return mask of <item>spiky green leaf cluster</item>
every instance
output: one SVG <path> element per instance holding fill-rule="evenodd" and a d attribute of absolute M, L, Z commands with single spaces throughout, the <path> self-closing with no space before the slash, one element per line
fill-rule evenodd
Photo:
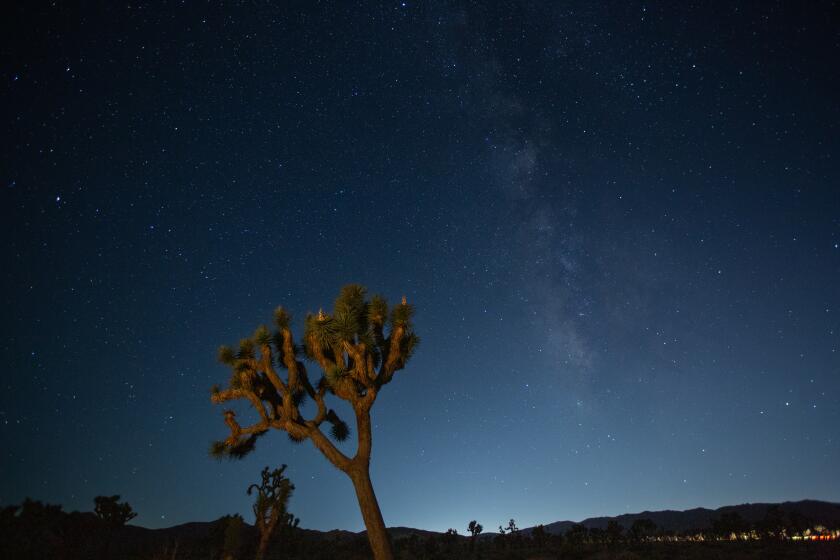
<path fill-rule="evenodd" d="M 228 346 L 224 345 L 219 347 L 218 354 L 218 361 L 226 365 L 233 366 L 237 358 L 235 352 Z"/>
<path fill-rule="evenodd" d="M 269 345 L 272 341 L 272 334 L 269 329 L 264 325 L 260 325 L 256 330 L 254 334 L 252 339 L 255 344 L 259 346 Z"/>
<path fill-rule="evenodd" d="M 286 432 L 289 439 L 292 443 L 299 444 L 305 441 L 306 439 L 305 437 L 301 438 L 302 437 L 298 437 L 290 432 Z"/>
<path fill-rule="evenodd" d="M 334 305 L 333 317 L 335 333 L 339 340 L 354 342 L 358 334 L 367 332 L 367 304 L 365 300 L 366 290 L 361 285 L 352 284 L 343 287 Z"/>
<path fill-rule="evenodd" d="M 411 324 L 409 324 L 414 313 L 414 307 L 410 304 L 403 304 L 401 303 L 393 308 L 391 312 L 390 321 L 392 327 L 401 326 L 406 328 L 410 328 Z"/>
<path fill-rule="evenodd" d="M 388 306 L 386 301 L 382 296 L 374 295 L 368 305 L 368 320 L 370 324 L 382 327 L 388 318 Z"/>
<path fill-rule="evenodd" d="M 369 351 L 374 363 L 374 367 L 379 367 L 383 358 L 382 354 L 385 343 L 383 328 L 387 322 L 392 329 L 398 326 L 406 331 L 407 337 L 402 346 L 411 350 L 416 346 L 417 339 L 411 336 L 411 320 L 414 310 L 413 306 L 406 303 L 401 303 L 390 310 L 386 301 L 382 296 L 376 295 L 366 302 L 366 290 L 360 285 L 348 285 L 343 288 L 335 303 L 333 314 L 311 314 L 307 316 L 305 337 L 306 349 L 306 356 L 311 359 L 317 358 L 315 350 L 311 346 L 314 340 L 327 358 L 332 361 L 342 352 L 342 343 L 361 344 Z M 325 372 L 332 388 L 340 377 L 337 372 Z"/>
<path fill-rule="evenodd" d="M 249 390 L 253 388 L 256 375 L 256 373 L 247 362 L 238 361 L 234 367 L 229 383 L 230 388 L 235 389 L 247 389 Z"/>
<path fill-rule="evenodd" d="M 330 433 L 335 440 L 341 442 L 345 441 L 349 437 L 350 431 L 349 427 L 331 408 L 327 414 L 326 421 L 331 424 Z"/>
<path fill-rule="evenodd" d="M 305 333 L 304 333 L 306 356 L 311 359 L 315 358 L 315 352 L 311 345 L 313 340 L 317 342 L 328 356 L 332 358 L 332 347 L 337 338 L 337 329 L 332 317 L 326 314 L 321 317 L 317 314 L 308 314 L 305 321 Z"/>
<path fill-rule="evenodd" d="M 403 362 L 407 362 L 413 355 L 416 349 L 420 342 L 420 338 L 414 332 L 410 332 L 405 338 L 402 342 L 402 349 L 404 357 Z"/>
<path fill-rule="evenodd" d="M 240 439 L 236 444 L 230 445 L 224 440 L 211 442 L 209 454 L 216 459 L 242 459 L 256 449 L 256 440 L 266 432 L 260 432 Z"/>
<path fill-rule="evenodd" d="M 293 402 L 295 406 L 299 407 L 307 401 L 308 395 L 304 390 L 300 388 L 294 392 L 292 396 Z"/>
<path fill-rule="evenodd" d="M 337 366 L 334 366 L 329 368 L 324 372 L 326 380 L 329 386 L 334 388 L 339 383 L 348 375 L 347 371 Z"/>
<path fill-rule="evenodd" d="M 236 357 L 239 360 L 250 360 L 255 358 L 255 348 L 254 341 L 248 338 L 240 339 L 239 348 Z"/>
<path fill-rule="evenodd" d="M 233 459 L 241 459 L 243 458 L 255 450 L 256 446 L 256 441 L 261 434 L 255 434 L 246 438 L 235 446 L 230 446 L 228 454 Z"/>
<path fill-rule="evenodd" d="M 209 454 L 214 458 L 219 459 L 228 458 L 227 451 L 228 446 L 224 441 L 220 440 L 216 440 L 211 442 L 209 450 Z"/>

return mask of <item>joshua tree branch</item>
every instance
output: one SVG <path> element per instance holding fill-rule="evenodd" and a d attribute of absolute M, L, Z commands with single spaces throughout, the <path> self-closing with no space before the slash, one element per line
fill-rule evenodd
<path fill-rule="evenodd" d="M 279 394 L 283 396 L 288 393 L 288 388 L 277 374 L 272 364 L 272 354 L 270 345 L 266 344 L 261 346 L 262 359 L 261 368 L 265 373 L 268 378 Z"/>
<path fill-rule="evenodd" d="M 216 404 L 232 400 L 245 399 L 249 401 L 261 417 L 262 423 L 269 424 L 269 419 L 264 404 L 254 392 L 246 389 L 226 389 L 211 394 L 211 401 Z"/>
<path fill-rule="evenodd" d="M 247 400 L 251 403 L 258 413 L 261 419 L 262 423 L 268 424 L 270 420 L 262 400 L 258 398 L 256 394 L 251 391 L 245 391 Z"/>
<path fill-rule="evenodd" d="M 224 389 L 211 394 L 211 403 L 218 404 L 232 400 L 246 398 L 243 390 L 235 389 Z"/>
<path fill-rule="evenodd" d="M 299 378 L 298 363 L 295 357 L 294 345 L 291 332 L 288 328 L 284 328 L 282 332 L 283 344 L 283 361 L 288 371 L 288 376 L 289 386 L 293 392 L 298 386 Z"/>
<path fill-rule="evenodd" d="M 343 349 L 353 359 L 353 378 L 355 379 L 367 389 L 371 389 L 373 385 L 368 377 L 366 369 L 367 361 L 364 357 L 365 354 L 364 345 L 361 344 L 357 346 L 347 341 L 343 341 Z"/>
<path fill-rule="evenodd" d="M 380 386 L 384 385 L 391 381 L 394 373 L 397 369 L 400 362 L 401 354 L 401 350 L 400 346 L 406 329 L 401 325 L 397 325 L 393 329 L 387 342 L 389 350 L 388 349 L 387 358 L 383 363 L 380 369 L 379 375 L 377 377 L 377 384 Z"/>
<path fill-rule="evenodd" d="M 328 371 L 336 367 L 338 365 L 328 358 L 327 358 L 319 341 L 313 336 L 309 340 L 309 346 L 313 353 L 316 360 L 324 371 Z"/>
<path fill-rule="evenodd" d="M 359 410 L 365 411 L 369 411 L 376 399 L 378 392 L 375 387 L 370 387 L 372 388 L 368 389 L 365 395 L 359 398 L 356 404 Z"/>
<path fill-rule="evenodd" d="M 225 421 L 231 432 L 228 441 L 233 445 L 239 442 L 242 436 L 266 432 L 271 426 L 267 419 L 245 428 L 241 427 L 235 418 L 235 412 L 231 410 L 227 410 L 225 413 Z"/>
<path fill-rule="evenodd" d="M 311 396 L 315 400 L 317 407 L 317 412 L 315 417 L 309 423 L 316 427 L 320 425 L 326 418 L 327 414 L 327 408 L 324 399 L 324 395 L 326 390 L 326 386 L 321 386 L 317 392 L 312 391 Z"/>
<path fill-rule="evenodd" d="M 338 449 L 334 445 L 320 430 L 317 426 L 311 426 L 308 431 L 309 436 L 316 448 L 336 467 L 345 472 L 351 467 L 351 460 Z"/>

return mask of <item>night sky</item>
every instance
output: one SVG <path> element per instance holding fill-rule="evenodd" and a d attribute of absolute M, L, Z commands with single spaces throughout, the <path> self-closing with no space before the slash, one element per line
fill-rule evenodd
<path fill-rule="evenodd" d="M 221 407 L 210 404 L 210 386 L 227 381 L 230 370 L 216 362 L 216 349 L 251 334 L 281 304 L 293 312 L 298 336 L 306 312 L 330 307 L 341 286 L 354 281 L 397 302 L 403 294 L 418 308 L 414 323 L 422 345 L 374 406 L 373 480 L 387 524 L 442 530 L 476 519 L 489 530 L 513 517 L 520 527 L 596 515 L 807 498 L 840 501 L 840 159 L 840 21 L 836 4 L 764 2 L 697 7 L 676 3 L 400 3 L 225 3 L 109 3 L 102 9 L 20 3 L 3 9 L 0 85 L 2 120 L 2 305 L 0 419 L 0 504 L 17 503 L 28 497 L 91 511 L 95 495 L 119 494 L 140 513 L 134 523 L 156 528 L 238 512 L 253 521 L 246 489 L 264 466 L 286 464 L 296 490 L 290 507 L 308 529 L 363 529 L 352 485 L 307 442 L 297 446 L 276 430 L 244 462 L 217 461 L 207 456 L 210 441 L 227 436 Z"/>

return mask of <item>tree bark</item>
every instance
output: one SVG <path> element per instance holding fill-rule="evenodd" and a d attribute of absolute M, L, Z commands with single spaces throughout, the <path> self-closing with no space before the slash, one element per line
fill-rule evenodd
<path fill-rule="evenodd" d="M 270 536 L 269 532 L 261 534 L 257 552 L 256 556 L 256 560 L 263 560 L 265 557 L 265 555 L 269 541 Z"/>
<path fill-rule="evenodd" d="M 273 532 L 276 522 L 276 521 L 260 527 L 260 538 L 256 556 L 256 560 L 263 560 Z"/>
<path fill-rule="evenodd" d="M 352 469 L 348 474 L 352 480 L 366 528 L 371 549 L 375 560 L 393 560 L 393 553 L 390 540 L 371 482 L 368 469 L 364 468 Z"/>

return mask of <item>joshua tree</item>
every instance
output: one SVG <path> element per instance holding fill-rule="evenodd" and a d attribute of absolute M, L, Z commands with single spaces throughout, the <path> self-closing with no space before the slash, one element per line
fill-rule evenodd
<path fill-rule="evenodd" d="M 226 440 L 214 443 L 211 452 L 217 456 L 242 457 L 254 448 L 256 440 L 273 428 L 286 432 L 293 441 L 300 442 L 308 439 L 337 468 L 349 476 L 354 486 L 375 560 L 390 560 L 393 556 L 391 545 L 369 475 L 372 444 L 371 425 L 371 409 L 380 391 L 409 360 L 419 341 L 411 326 L 412 307 L 404 300 L 389 313 L 385 298 L 374 296 L 368 301 L 363 286 L 349 285 L 342 288 L 331 315 L 322 311 L 306 316 L 302 347 L 295 345 L 290 327 L 291 317 L 285 309 L 279 307 L 274 314 L 276 329 L 273 333 L 265 326 L 259 327 L 251 338 L 241 340 L 238 351 L 223 346 L 219 352 L 219 360 L 232 368 L 232 376 L 226 389 L 213 388 L 211 399 L 214 404 L 244 398 L 256 411 L 260 420 L 247 427 L 240 426 L 232 409 L 223 413 L 231 434 Z M 348 402 L 355 413 L 358 442 L 356 454 L 349 458 L 320 430 L 324 421 L 331 425 L 330 434 L 337 441 L 344 441 L 349 435 L 349 427 L 325 402 L 328 393 Z M 322 378 L 313 385 L 310 381 L 303 361 L 304 357 L 316 363 L 323 371 Z M 307 396 L 315 402 L 316 412 L 312 418 L 303 418 L 299 407 Z M 282 378 L 278 371 L 279 367 L 287 372 Z"/>
<path fill-rule="evenodd" d="M 98 496 L 94 498 L 95 507 L 94 510 L 96 517 L 108 525 L 114 527 L 118 527 L 124 525 L 129 521 L 137 516 L 128 502 L 119 503 L 120 495 L 112 496 Z"/>
<path fill-rule="evenodd" d="M 288 465 L 284 465 L 270 472 L 267 465 L 261 472 L 261 484 L 252 484 L 247 491 L 250 496 L 253 491 L 257 491 L 257 496 L 253 508 L 257 527 L 260 533 L 260 540 L 256 556 L 256 560 L 262 560 L 274 530 L 280 524 L 291 526 L 296 526 L 297 519 L 287 511 L 288 502 L 295 487 L 283 474 Z"/>
<path fill-rule="evenodd" d="M 519 528 L 517 527 L 514 519 L 510 519 L 508 525 L 506 529 L 507 533 L 506 540 L 509 541 L 509 546 L 515 547 L 519 547 L 522 543 L 521 542 L 521 537 L 519 532 Z"/>
<path fill-rule="evenodd" d="M 110 555 L 110 550 L 113 537 L 115 532 L 129 521 L 137 516 L 128 502 L 119 503 L 120 495 L 114 495 L 112 496 L 96 496 L 94 499 L 94 512 L 97 518 L 102 522 L 105 527 L 105 537 L 102 542 L 102 546 L 106 557 Z"/>
<path fill-rule="evenodd" d="M 474 547 L 474 544 L 477 537 L 483 530 L 483 526 L 475 520 L 471 520 L 468 525 L 468 530 L 471 536 L 470 539 L 470 547 L 471 551 Z"/>

